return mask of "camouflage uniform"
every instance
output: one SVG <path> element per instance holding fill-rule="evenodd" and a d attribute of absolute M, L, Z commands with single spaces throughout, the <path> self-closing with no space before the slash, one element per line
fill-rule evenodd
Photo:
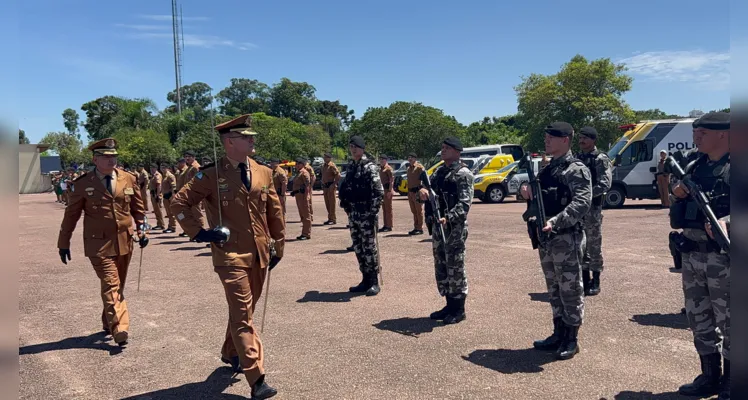
<path fill-rule="evenodd" d="M 359 285 L 351 288 L 352 292 L 366 292 L 371 295 L 379 293 L 378 281 L 379 261 L 378 247 L 376 239 L 376 229 L 378 222 L 378 214 L 384 195 L 383 186 L 380 179 L 377 165 L 364 155 L 359 161 L 352 160 L 347 167 L 345 179 L 342 181 L 339 195 L 341 206 L 348 215 L 351 235 L 355 252 L 363 278 Z"/>
<path fill-rule="evenodd" d="M 603 269 L 602 242 L 602 228 L 603 216 L 602 211 L 605 194 L 611 187 L 612 177 L 612 164 L 607 155 L 596 148 L 591 153 L 578 153 L 577 158 L 583 162 L 590 170 L 592 181 L 592 202 L 589 212 L 583 217 L 582 224 L 585 232 L 586 244 L 582 267 L 584 279 L 583 279 L 585 294 L 594 295 L 599 294 L 599 276 Z M 589 277 L 589 270 L 594 274 L 591 283 Z"/>
<path fill-rule="evenodd" d="M 696 206 L 690 198 L 676 200 L 671 205 L 671 227 L 684 229 L 681 237 L 685 239 L 680 250 L 682 254 L 682 277 L 686 311 L 690 328 L 693 333 L 695 347 L 700 357 L 703 372 L 693 383 L 681 387 L 680 393 L 686 395 L 710 395 L 718 392 L 720 384 L 725 385 L 729 394 L 730 313 L 730 256 L 722 251 L 713 239 L 708 238 L 704 225 L 707 219 L 700 211 L 688 212 Z M 728 153 L 718 161 L 712 161 L 705 155 L 690 163 L 685 170 L 686 175 L 701 188 L 710 200 L 710 205 L 716 217 L 730 224 L 730 154 Z M 724 357 L 726 383 L 720 383 L 722 357 Z"/>
<path fill-rule="evenodd" d="M 438 199 L 441 216 L 446 219 L 447 223 L 443 225 L 446 243 L 443 243 L 437 229 L 439 222 L 433 217 L 432 237 L 436 282 L 440 296 L 446 297 L 447 305 L 441 312 L 434 313 L 433 319 L 443 319 L 446 324 L 458 322 L 464 318 L 464 306 L 466 297 L 468 293 L 468 285 L 465 267 L 465 245 L 468 235 L 468 225 L 467 216 L 471 205 L 474 192 L 474 177 L 469 168 L 459 161 L 455 161 L 449 166 L 443 165 L 433 175 L 433 189 Z"/>

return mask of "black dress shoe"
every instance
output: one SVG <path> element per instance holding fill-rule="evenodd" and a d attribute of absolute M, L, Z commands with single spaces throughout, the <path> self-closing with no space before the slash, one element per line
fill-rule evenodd
<path fill-rule="evenodd" d="M 221 356 L 221 361 L 226 364 L 229 364 L 231 367 L 233 372 L 238 374 L 242 374 L 244 372 L 243 371 L 240 365 L 240 361 L 238 356 L 234 356 L 229 359 L 223 356 Z"/>
<path fill-rule="evenodd" d="M 176 231 L 170 228 L 167 229 L 163 231 L 164 234 L 173 233 Z"/>
<path fill-rule="evenodd" d="M 270 398 L 277 395 L 277 390 L 264 382 L 264 374 L 252 385 L 252 389 L 251 391 L 252 395 L 252 399 L 256 399 L 258 400 Z"/>
<path fill-rule="evenodd" d="M 345 249 L 348 251 L 355 251 L 355 250 L 354 246 L 350 246 Z"/>
<path fill-rule="evenodd" d="M 298 236 L 296 239 L 301 241 L 304 240 L 308 240 L 311 238 L 308 236 L 300 235 L 302 236 Z"/>
<path fill-rule="evenodd" d="M 188 237 L 189 235 L 183 232 L 184 233 L 181 233 L 177 236 L 182 237 Z"/>

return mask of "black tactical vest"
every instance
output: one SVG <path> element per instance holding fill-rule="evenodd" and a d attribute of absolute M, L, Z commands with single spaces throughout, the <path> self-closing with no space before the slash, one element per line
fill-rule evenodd
<path fill-rule="evenodd" d="M 433 180 L 433 189 L 439 199 L 440 209 L 443 216 L 449 209 L 452 209 L 458 203 L 458 187 L 456 179 L 453 178 L 447 179 L 447 176 L 451 174 L 455 174 L 458 170 L 453 170 L 451 166 L 442 166 L 435 172 Z M 467 166 L 461 163 L 460 168 L 466 167 Z"/>
<path fill-rule="evenodd" d="M 729 183 L 730 157 L 729 153 L 717 162 L 711 163 L 705 154 L 689 164 L 685 170 L 686 174 L 691 174 L 690 179 L 700 187 L 710 201 L 710 207 L 718 219 L 730 214 L 730 187 Z M 700 211 L 693 200 L 689 197 L 686 201 L 675 203 L 671 211 L 672 217 L 677 220 L 673 221 L 684 228 L 691 228 L 704 230 L 704 225 L 707 220 L 706 216 Z"/>
<path fill-rule="evenodd" d="M 550 218 L 560 213 L 572 201 L 572 194 L 568 186 L 561 182 L 561 178 L 562 174 L 571 164 L 580 160 L 570 157 L 556 163 L 550 164 L 543 168 L 538 175 L 542 191 L 543 203 L 545 210 L 546 217 Z"/>
<path fill-rule="evenodd" d="M 596 160 L 600 153 L 598 149 L 596 149 L 590 153 L 579 153 L 577 156 L 578 159 L 587 166 L 590 171 L 591 175 L 591 180 L 593 188 L 598 182 L 599 177 L 598 177 L 596 165 Z M 604 196 L 599 196 L 592 198 L 592 206 L 602 206 L 602 201 Z"/>
<path fill-rule="evenodd" d="M 342 201 L 354 204 L 362 204 L 372 202 L 373 197 L 372 184 L 372 179 L 370 175 L 366 170 L 368 165 L 373 162 L 366 158 L 359 163 L 351 162 L 347 169 L 345 178 L 341 185 L 339 195 Z"/>

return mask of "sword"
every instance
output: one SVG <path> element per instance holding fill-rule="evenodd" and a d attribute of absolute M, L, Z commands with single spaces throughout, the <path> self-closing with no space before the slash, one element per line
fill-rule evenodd
<path fill-rule="evenodd" d="M 143 252 L 144 248 L 142 246 L 140 249 L 140 259 L 138 273 L 138 281 L 137 290 L 139 293 L 141 278 L 142 267 L 143 257 Z M 147 216 L 144 216 L 144 220 L 143 224 L 140 225 L 140 230 L 145 234 L 147 230 L 148 230 L 152 227 L 148 224 L 148 220 Z M 140 240 L 139 238 L 138 241 Z"/>
<path fill-rule="evenodd" d="M 378 240 L 378 217 L 375 222 L 374 230 L 375 236 L 375 241 L 377 249 L 377 260 L 379 277 L 381 284 L 381 286 L 384 286 L 382 268 L 380 258 L 380 250 Z"/>
<path fill-rule="evenodd" d="M 263 333 L 265 324 L 268 301 L 269 294 L 270 282 L 271 271 L 268 267 L 267 280 L 267 286 L 265 292 L 265 297 L 263 311 L 261 329 L 261 333 Z"/>

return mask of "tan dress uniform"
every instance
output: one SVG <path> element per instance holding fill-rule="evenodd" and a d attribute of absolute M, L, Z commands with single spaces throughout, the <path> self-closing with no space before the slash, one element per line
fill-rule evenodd
<path fill-rule="evenodd" d="M 263 365 L 264 359 L 263 347 L 253 322 L 253 315 L 256 304 L 261 294 L 270 258 L 270 239 L 275 240 L 276 255 L 282 258 L 285 233 L 285 227 L 281 205 L 273 184 L 272 171 L 250 159 L 245 160 L 249 167 L 250 190 L 242 184 L 240 163 L 223 156 L 218 164 L 200 171 L 174 198 L 171 207 L 183 229 L 193 238 L 201 231 L 202 224 L 192 211 L 202 200 L 209 211 L 209 224 L 212 228 L 218 225 L 218 208 L 221 207 L 223 226 L 230 230 L 229 240 L 222 247 L 212 244 L 212 256 L 214 268 L 224 287 L 229 309 L 229 321 L 225 341 L 221 351 L 223 357 L 230 358 L 238 355 L 241 367 L 250 385 L 265 373 Z"/>
<path fill-rule="evenodd" d="M 72 235 L 81 216 L 84 215 L 83 226 L 84 255 L 88 257 L 101 283 L 101 296 L 103 303 L 102 322 L 104 330 L 112 334 L 116 343 L 123 343 L 128 339 L 129 321 L 129 314 L 126 301 L 123 294 L 129 265 L 133 249 L 133 221 L 138 227 L 144 222 L 145 212 L 139 185 L 135 176 L 121 169 L 115 169 L 112 175 L 106 176 L 96 170 L 80 176 L 75 182 L 75 190 L 70 193 L 70 202 L 66 208 L 58 238 L 58 249 L 70 249 Z M 92 144 L 88 149 L 103 154 L 116 154 L 116 140 L 108 138 Z M 111 183 L 111 192 L 106 188 L 108 179 Z"/>
<path fill-rule="evenodd" d="M 331 161 L 322 166 L 322 172 L 321 170 L 322 178 L 323 192 L 325 204 L 328 215 L 328 221 L 325 223 L 336 223 L 336 199 L 337 185 L 340 178 L 340 173 L 336 165 Z"/>
<path fill-rule="evenodd" d="M 171 212 L 170 207 L 173 197 L 177 192 L 177 186 L 176 177 L 169 171 L 167 171 L 164 177 L 162 184 L 162 191 L 164 206 L 165 211 L 169 222 L 168 229 L 173 231 L 176 230 L 176 222 L 174 214 Z"/>
<path fill-rule="evenodd" d="M 313 189 L 316 182 L 317 177 L 311 165 L 307 163 L 304 168 L 308 173 L 310 178 L 310 182 L 308 188 L 308 195 L 309 193 L 308 200 L 309 206 L 308 208 L 310 217 L 310 221 L 313 221 Z"/>
<path fill-rule="evenodd" d="M 298 171 L 298 175 L 294 178 L 291 195 L 294 195 L 299 212 L 302 224 L 302 231 L 301 236 L 305 236 L 307 238 L 311 238 L 311 229 L 312 223 L 310 210 L 311 184 L 311 179 L 307 170 L 304 168 Z"/>
<path fill-rule="evenodd" d="M 424 211 L 422 203 L 418 200 L 418 192 L 421 187 L 421 182 L 420 177 L 425 168 L 417 161 L 411 165 L 407 169 L 408 196 L 411 212 L 413 213 L 414 221 L 414 231 L 423 231 L 424 215 Z"/>
<path fill-rule="evenodd" d="M 287 173 L 282 167 L 278 166 L 273 171 L 273 180 L 275 189 L 280 199 L 284 215 L 285 217 L 286 211 L 286 196 L 288 180 Z"/>
<path fill-rule="evenodd" d="M 148 194 L 149 176 L 148 172 L 144 169 L 143 171 L 139 171 L 138 182 L 137 180 L 142 196 L 144 205 L 144 209 L 147 213 L 149 210 L 149 198 Z"/>
<path fill-rule="evenodd" d="M 150 180 L 149 187 L 153 209 L 156 219 L 156 227 L 164 227 L 164 223 L 162 207 L 162 203 L 163 193 L 161 192 L 163 179 L 160 172 L 156 171 L 153 175 Z"/>
<path fill-rule="evenodd" d="M 380 179 L 383 185 L 384 193 L 384 197 L 382 205 L 383 213 L 383 228 L 393 228 L 393 217 L 392 208 L 393 194 L 394 176 L 392 168 L 388 163 L 384 168 L 380 169 Z"/>
<path fill-rule="evenodd" d="M 195 160 L 192 164 L 187 166 L 185 173 L 184 184 L 188 183 L 200 170 L 200 164 Z M 203 226 L 205 225 L 202 212 L 199 204 L 194 206 L 192 212 L 194 216 Z"/>
<path fill-rule="evenodd" d="M 187 168 L 185 165 L 185 167 L 180 170 L 181 169 L 176 169 L 174 174 L 176 178 L 176 184 L 177 186 L 176 191 L 178 192 L 183 187 L 186 182 L 186 174 Z"/>

